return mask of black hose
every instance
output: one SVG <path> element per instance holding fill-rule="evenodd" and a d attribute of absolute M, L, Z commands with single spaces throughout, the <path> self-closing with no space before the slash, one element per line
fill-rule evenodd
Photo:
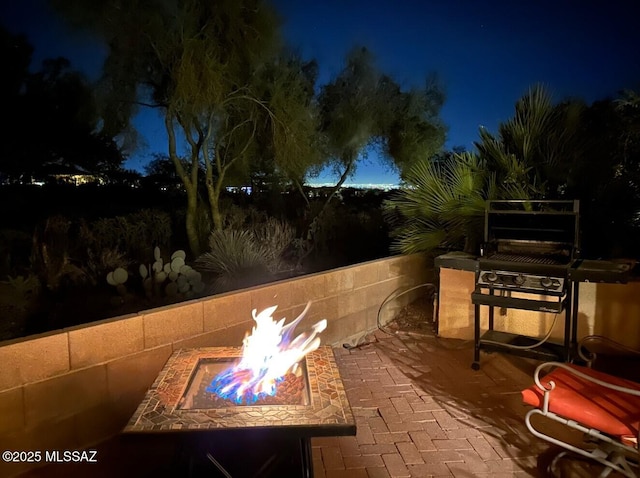
<path fill-rule="evenodd" d="M 435 285 L 431 283 L 423 283 L 416 286 L 411 287 L 408 289 L 402 290 L 399 288 L 392 292 L 381 304 L 378 311 L 377 316 L 377 325 L 378 329 L 385 333 L 389 335 L 394 335 L 394 334 L 384 329 L 384 327 L 380 322 L 380 318 L 381 312 L 383 308 L 388 302 L 414 290 L 424 287 L 432 287 L 435 291 Z"/>
<path fill-rule="evenodd" d="M 377 314 L 376 321 L 378 329 L 387 334 L 388 335 L 394 335 L 393 333 L 388 331 L 384 329 L 384 326 L 380 322 L 380 316 L 383 308 L 388 302 L 414 290 L 424 287 L 432 287 L 435 291 L 435 286 L 431 283 L 424 283 L 409 288 L 404 290 L 401 287 L 395 290 L 384 299 L 379 308 Z M 375 343 L 376 339 L 372 341 L 367 341 L 354 345 L 343 343 L 343 347 L 348 350 L 358 349 L 358 348 Z"/>

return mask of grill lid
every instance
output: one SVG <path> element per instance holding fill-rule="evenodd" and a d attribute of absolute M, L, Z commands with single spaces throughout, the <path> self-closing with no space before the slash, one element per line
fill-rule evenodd
<path fill-rule="evenodd" d="M 485 211 L 485 223 L 483 256 L 492 256 L 498 253 L 502 254 L 527 256 L 527 261 L 536 256 L 547 257 L 550 262 L 567 264 L 577 256 L 579 246 L 578 221 L 579 201 L 503 200 L 505 201 L 487 201 Z M 503 260 L 513 261 L 512 257 Z"/>

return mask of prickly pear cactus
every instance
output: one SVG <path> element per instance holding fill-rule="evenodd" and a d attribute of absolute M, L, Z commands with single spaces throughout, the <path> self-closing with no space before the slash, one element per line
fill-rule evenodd
<path fill-rule="evenodd" d="M 141 264 L 138 269 L 143 291 L 146 297 L 150 299 L 166 296 L 171 298 L 192 297 L 204 291 L 205 287 L 200 273 L 186 264 L 186 253 L 182 250 L 177 250 L 171 255 L 169 260 L 165 263 L 160 249 L 155 247 L 153 253 L 154 262 L 148 265 Z M 107 275 L 107 283 L 115 287 L 121 297 L 127 296 L 128 292 L 124 285 L 130 275 L 124 268 L 118 268 Z"/>
<path fill-rule="evenodd" d="M 125 284 L 127 282 L 129 274 L 124 268 L 118 267 L 113 271 L 108 273 L 106 279 L 108 284 L 115 287 L 119 297 L 115 297 L 112 301 L 114 305 L 118 305 L 131 298 L 131 294 L 129 294 Z"/>

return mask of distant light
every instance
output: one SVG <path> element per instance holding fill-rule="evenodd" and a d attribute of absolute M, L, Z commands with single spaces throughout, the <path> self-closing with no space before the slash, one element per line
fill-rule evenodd
<path fill-rule="evenodd" d="M 361 189 L 375 189 L 387 191 L 389 190 L 398 189 L 401 187 L 399 184 L 387 183 L 354 183 L 350 184 L 343 184 L 340 189 L 350 188 Z M 310 183 L 305 185 L 314 188 L 331 187 L 335 186 L 335 183 Z"/>
<path fill-rule="evenodd" d="M 239 193 L 241 192 L 245 194 L 250 195 L 252 194 L 252 187 L 250 186 L 227 186 L 226 189 L 227 192 L 235 193 Z"/>

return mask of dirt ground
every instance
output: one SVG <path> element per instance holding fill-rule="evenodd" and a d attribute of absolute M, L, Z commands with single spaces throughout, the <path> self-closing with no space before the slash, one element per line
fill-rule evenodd
<path fill-rule="evenodd" d="M 412 333 L 420 335 L 432 336 L 435 335 L 435 326 L 434 307 L 435 289 L 426 288 L 423 294 L 417 299 L 411 303 L 401 308 L 394 318 L 387 324 L 382 329 L 392 333 L 399 332 Z"/>

